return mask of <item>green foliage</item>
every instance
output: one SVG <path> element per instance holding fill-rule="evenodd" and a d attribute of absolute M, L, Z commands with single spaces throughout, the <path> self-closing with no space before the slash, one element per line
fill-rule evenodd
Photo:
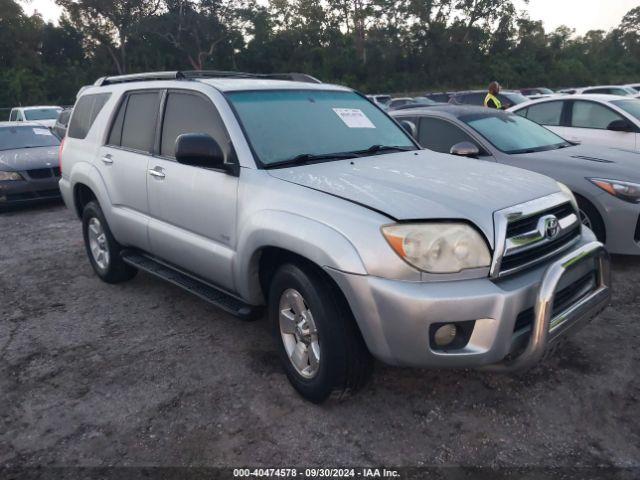
<path fill-rule="evenodd" d="M 640 6 L 631 10 L 611 32 L 591 31 L 579 38 L 566 26 L 546 33 L 541 22 L 530 19 L 517 11 L 512 0 L 272 0 L 267 6 L 260 0 L 55 0 L 65 11 L 57 26 L 45 23 L 38 15 L 27 16 L 15 0 L 0 0 L 0 107 L 40 103 L 73 104 L 77 90 L 100 76 L 128 72 L 183 69 L 217 69 L 262 72 L 306 72 L 328 82 L 342 83 L 367 92 L 414 92 L 450 88 L 483 87 L 494 78 L 507 87 L 546 86 L 553 87 L 640 81 Z"/>

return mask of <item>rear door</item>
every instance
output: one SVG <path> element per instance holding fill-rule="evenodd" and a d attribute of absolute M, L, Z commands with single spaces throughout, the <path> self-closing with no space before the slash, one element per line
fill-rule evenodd
<path fill-rule="evenodd" d="M 234 290 L 232 264 L 236 239 L 236 212 L 238 177 L 221 171 L 180 164 L 175 159 L 175 143 L 178 136 L 185 133 L 205 133 L 211 135 L 220 145 L 228 162 L 235 162 L 235 154 L 227 131 L 215 105 L 210 98 L 199 92 L 183 90 L 168 90 L 165 97 L 160 138 L 156 147 L 158 155 L 151 159 L 147 178 L 151 219 L 149 227 L 149 235 L 153 254 L 169 263 L 177 266 L 227 290 Z"/>
<path fill-rule="evenodd" d="M 569 134 L 568 133 L 563 125 L 563 114 L 565 110 L 565 102 L 560 100 L 555 101 L 551 101 L 534 104 L 524 109 L 516 111 L 516 113 L 545 127 L 564 138 Z"/>
<path fill-rule="evenodd" d="M 147 251 L 150 249 L 148 239 L 149 207 L 147 196 L 148 163 L 155 141 L 161 94 L 161 90 L 144 90 L 125 93 L 111 125 L 106 144 L 102 147 L 96 164 L 105 182 L 110 198 L 115 225 L 113 229 L 120 243 L 137 247 Z"/>
<path fill-rule="evenodd" d="M 603 104 L 587 100 L 570 100 L 565 139 L 588 145 L 591 144 L 631 150 L 636 150 L 636 132 L 620 132 L 607 129 L 611 122 L 624 119 L 620 114 Z"/>

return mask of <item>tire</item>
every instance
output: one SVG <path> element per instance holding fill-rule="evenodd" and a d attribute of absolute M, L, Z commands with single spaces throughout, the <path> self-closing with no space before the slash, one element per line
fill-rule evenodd
<path fill-rule="evenodd" d="M 606 243 L 606 231 L 603 219 L 602 218 L 596 208 L 587 200 L 581 197 L 577 197 L 578 206 L 580 211 L 580 220 L 583 224 L 591 229 L 594 233 L 599 242 Z"/>
<path fill-rule="evenodd" d="M 269 288 L 268 311 L 280 357 L 290 383 L 304 398 L 314 403 L 321 403 L 329 397 L 342 398 L 354 393 L 364 386 L 370 377 L 373 369 L 373 360 L 366 346 L 347 303 L 342 294 L 323 273 L 308 265 L 289 263 L 280 267 L 273 277 Z M 313 371 L 311 359 L 314 351 L 318 351 L 318 365 L 315 372 L 302 373 L 291 360 L 287 345 L 291 345 L 294 335 L 284 334 L 281 328 L 281 312 L 286 311 L 300 320 L 300 314 L 293 309 L 287 310 L 291 299 L 296 299 L 296 295 L 292 291 L 299 293 L 303 304 L 307 309 L 305 316 L 311 318 L 317 332 L 315 346 L 312 341 L 307 347 L 309 370 Z M 285 324 L 289 325 L 288 321 L 282 320 Z"/>
<path fill-rule="evenodd" d="M 96 201 L 91 201 L 83 208 L 82 222 L 84 243 L 89 260 L 95 273 L 105 282 L 114 284 L 123 282 L 131 279 L 137 274 L 137 269 L 125 263 L 121 257 L 121 247 L 114 238 L 99 205 Z M 96 245 L 102 255 L 94 253 Z"/>

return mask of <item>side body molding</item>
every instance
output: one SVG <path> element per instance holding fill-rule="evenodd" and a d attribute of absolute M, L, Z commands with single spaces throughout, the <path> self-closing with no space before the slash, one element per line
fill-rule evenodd
<path fill-rule="evenodd" d="M 308 259 L 321 267 L 328 267 L 353 274 L 366 275 L 367 271 L 355 247 L 346 237 L 336 230 L 325 224 L 300 215 L 278 210 L 263 210 L 253 214 L 240 225 L 237 250 L 233 269 L 239 295 L 251 304 L 259 304 L 264 302 L 261 291 L 258 275 L 258 270 L 261 250 L 267 247 L 275 247 L 291 251 Z"/>

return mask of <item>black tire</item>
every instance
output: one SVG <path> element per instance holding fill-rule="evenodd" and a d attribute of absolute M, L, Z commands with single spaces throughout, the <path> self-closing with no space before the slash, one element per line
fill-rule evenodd
<path fill-rule="evenodd" d="M 595 207 L 587 200 L 581 197 L 576 197 L 580 211 L 588 218 L 589 225 L 599 242 L 606 243 L 606 231 L 603 219 Z M 580 220 L 583 221 L 582 217 Z"/>
<path fill-rule="evenodd" d="M 356 392 L 365 385 L 371 375 L 373 367 L 373 360 L 366 346 L 348 305 L 342 294 L 328 278 L 314 267 L 301 263 L 287 263 L 278 269 L 270 283 L 268 305 L 269 319 L 272 325 L 279 353 L 288 378 L 295 389 L 306 399 L 314 403 L 321 403 L 329 397 L 342 398 Z M 286 290 L 292 288 L 300 292 L 312 313 L 318 331 L 320 351 L 320 360 L 317 373 L 311 378 L 304 378 L 295 368 L 289 358 L 280 332 L 279 319 L 280 298 Z"/>
<path fill-rule="evenodd" d="M 83 236 L 87 255 L 94 271 L 105 282 L 114 284 L 123 282 L 131 279 L 137 274 L 137 269 L 125 263 L 121 257 L 121 247 L 114 238 L 99 205 L 96 201 L 91 201 L 84 207 L 82 218 Z M 98 220 L 104 232 L 106 248 L 109 254 L 109 261 L 105 268 L 102 268 L 96 261 L 91 251 L 89 240 L 89 224 L 94 217 Z"/>

